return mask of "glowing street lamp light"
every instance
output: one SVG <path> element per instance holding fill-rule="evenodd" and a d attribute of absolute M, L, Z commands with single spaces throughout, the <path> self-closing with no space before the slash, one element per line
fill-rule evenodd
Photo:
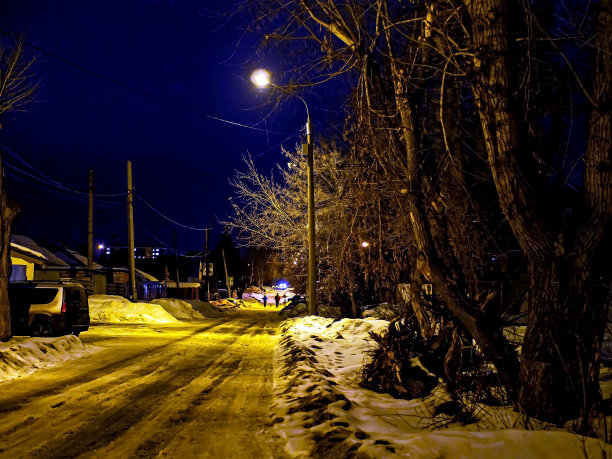
<path fill-rule="evenodd" d="M 312 127 L 308 106 L 305 100 L 297 94 L 292 94 L 301 100 L 306 108 L 307 118 L 306 127 L 307 141 L 302 145 L 303 149 L 303 153 L 307 158 L 307 173 L 308 187 L 307 191 L 308 211 L 308 288 L 307 294 L 308 306 L 308 313 L 312 315 L 317 315 L 316 294 L 316 255 L 315 222 L 314 185 L 313 166 L 313 146 L 311 133 Z M 253 84 L 260 88 L 271 86 L 281 89 L 272 82 L 270 73 L 264 69 L 258 69 L 251 73 L 250 78 Z"/>
<path fill-rule="evenodd" d="M 251 82 L 256 86 L 260 88 L 266 87 L 272 84 L 271 81 L 271 75 L 267 70 L 263 69 L 258 69 L 253 71 L 250 77 Z"/>
<path fill-rule="evenodd" d="M 361 244 L 362 247 L 365 248 L 369 247 L 369 245 L 370 245 L 368 241 L 362 241 Z"/>

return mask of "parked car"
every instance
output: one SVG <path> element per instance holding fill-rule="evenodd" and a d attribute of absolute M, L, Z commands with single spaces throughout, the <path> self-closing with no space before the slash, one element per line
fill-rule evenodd
<path fill-rule="evenodd" d="M 50 336 L 56 336 L 71 333 L 78 336 L 82 331 L 88 330 L 90 322 L 88 300 L 86 292 L 82 285 L 74 282 L 18 282 L 9 284 L 8 290 L 11 313 L 11 326 L 13 335 Z"/>

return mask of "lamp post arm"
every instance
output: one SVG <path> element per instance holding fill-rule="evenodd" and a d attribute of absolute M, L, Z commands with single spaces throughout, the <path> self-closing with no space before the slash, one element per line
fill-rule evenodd
<path fill-rule="evenodd" d="M 278 89 L 286 93 L 296 97 L 301 100 L 305 107 L 307 116 L 306 131 L 308 144 L 311 144 L 311 134 L 312 128 L 309 110 L 309 108 L 304 98 L 298 94 L 294 92 L 290 91 L 283 87 L 277 85 L 270 81 L 268 84 L 274 88 Z"/>

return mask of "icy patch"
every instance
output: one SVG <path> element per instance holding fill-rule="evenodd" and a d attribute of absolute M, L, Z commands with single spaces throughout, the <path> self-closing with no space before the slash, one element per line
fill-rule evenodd
<path fill-rule="evenodd" d="M 465 458 L 516 458 L 607 457 L 612 453 L 612 447 L 596 439 L 585 438 L 532 421 L 534 425 L 552 430 L 522 430 L 522 418 L 509 407 L 498 408 L 473 406 L 479 424 L 461 425 L 445 414 L 435 414 L 435 408 L 448 400 L 440 385 L 428 397 L 412 400 L 401 400 L 364 389 L 359 386 L 361 368 L 374 344 L 368 336 L 370 331 L 380 333 L 387 328 L 389 322 L 382 320 L 335 320 L 308 316 L 303 318 L 288 319 L 283 325 L 283 336 L 276 350 L 274 384 L 274 409 L 273 420 L 279 433 L 286 441 L 286 450 L 292 457 L 404 457 L 421 458 L 442 457 Z"/>
<path fill-rule="evenodd" d="M 53 367 L 63 362 L 98 352 L 100 348 L 91 345 L 85 346 L 79 338 L 73 335 L 69 335 L 56 338 L 30 338 L 21 342 L 14 338 L 9 342 L 0 344 L 0 382 L 11 380 L 34 372 L 39 369 Z"/>
<path fill-rule="evenodd" d="M 91 322 L 104 323 L 174 323 L 179 321 L 164 309 L 161 305 L 149 303 L 133 303 L 123 297 L 108 295 L 93 295 L 89 297 L 90 316 Z"/>

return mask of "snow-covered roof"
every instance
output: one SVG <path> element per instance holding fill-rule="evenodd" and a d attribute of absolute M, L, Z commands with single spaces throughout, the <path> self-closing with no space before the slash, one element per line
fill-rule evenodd
<path fill-rule="evenodd" d="M 69 256 L 71 257 L 83 266 L 88 266 L 88 258 L 79 253 L 71 249 L 64 247 L 62 250 Z M 92 266 L 93 268 L 98 269 L 103 268 L 103 266 L 99 264 L 94 262 Z M 66 258 L 61 257 L 61 252 L 55 254 L 64 259 Z"/>
<path fill-rule="evenodd" d="M 48 259 L 41 253 L 24 246 L 11 242 L 11 249 L 31 256 L 45 261 Z"/>
<path fill-rule="evenodd" d="M 147 280 L 153 282 L 159 282 L 159 280 L 153 276 L 145 272 L 138 269 L 134 269 L 136 270 L 134 271 Z"/>
<path fill-rule="evenodd" d="M 43 255 L 48 263 L 49 264 L 59 266 L 70 266 L 65 261 L 59 258 L 54 254 L 50 251 L 43 247 L 39 245 L 33 240 L 27 236 L 13 234 L 11 237 L 11 242 L 39 253 Z"/>

